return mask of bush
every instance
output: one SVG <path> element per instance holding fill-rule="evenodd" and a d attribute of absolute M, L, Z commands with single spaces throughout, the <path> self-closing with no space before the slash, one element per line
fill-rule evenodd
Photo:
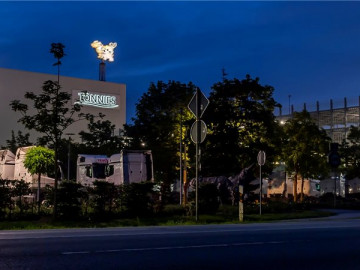
<path fill-rule="evenodd" d="M 118 198 L 118 191 L 114 184 L 115 183 L 111 183 L 104 181 L 94 181 L 94 186 L 92 190 L 91 191 L 92 198 L 91 199 L 94 209 L 95 215 L 99 217 L 103 217 L 106 215 L 111 215 L 114 207 L 116 198 Z"/>
<path fill-rule="evenodd" d="M 83 196 L 83 192 L 81 191 L 82 185 L 78 183 L 71 181 L 62 181 L 58 190 L 57 196 L 58 202 L 58 213 L 65 218 L 79 218 L 81 215 L 81 197 Z"/>
<path fill-rule="evenodd" d="M 154 184 L 149 182 L 144 182 L 142 183 L 133 183 L 126 185 L 121 186 L 120 194 L 121 198 L 121 204 L 125 209 L 125 213 L 130 216 L 139 216 L 146 215 L 152 213 L 154 204 L 153 195 L 154 192 L 153 189 Z"/>
<path fill-rule="evenodd" d="M 205 183 L 199 185 L 198 194 L 199 210 L 202 214 L 205 213 L 211 214 L 215 213 L 218 209 L 220 204 L 219 197 L 219 192 L 216 185 L 211 183 Z"/>

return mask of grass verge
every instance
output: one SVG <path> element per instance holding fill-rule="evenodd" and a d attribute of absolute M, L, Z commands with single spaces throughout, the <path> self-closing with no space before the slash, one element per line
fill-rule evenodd
<path fill-rule="evenodd" d="M 44 229 L 82 228 L 94 228 L 117 227 L 151 226 L 167 226 L 184 225 L 217 224 L 239 224 L 238 217 L 233 215 L 229 216 L 217 215 L 200 215 L 197 222 L 194 217 L 179 216 L 175 215 L 174 216 L 158 217 L 131 218 L 115 219 L 107 221 L 94 221 L 90 220 L 70 221 L 54 221 L 49 217 L 44 217 L 35 220 L 19 221 L 4 221 L 0 222 L 0 230 L 21 230 Z M 331 216 L 331 212 L 306 210 L 304 211 L 300 211 L 285 213 L 280 213 L 276 214 L 272 213 L 260 215 L 256 214 L 245 215 L 244 222 L 242 223 L 248 223 L 267 222 L 292 219 L 296 219 L 311 218 Z"/>

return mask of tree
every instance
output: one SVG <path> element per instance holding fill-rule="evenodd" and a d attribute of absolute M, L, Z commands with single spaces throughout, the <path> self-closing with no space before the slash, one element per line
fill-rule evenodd
<path fill-rule="evenodd" d="M 45 145 L 50 144 L 54 150 L 55 157 L 54 164 L 55 179 L 54 196 L 54 219 L 57 214 L 57 202 L 56 198 L 58 183 L 58 174 L 56 173 L 58 169 L 58 153 L 59 147 L 64 131 L 75 122 L 74 115 L 81 111 L 81 106 L 77 104 L 72 105 L 68 104 L 71 100 L 71 94 L 65 91 L 61 91 L 61 87 L 59 81 L 53 81 L 49 80 L 44 82 L 42 89 L 42 93 L 37 95 L 32 92 L 26 92 L 24 98 L 33 103 L 33 110 L 30 110 L 28 105 L 17 100 L 13 100 L 10 105 L 15 112 L 20 112 L 22 116 L 18 121 L 24 125 L 27 129 L 36 131 L 44 135 L 38 139 L 40 145 Z M 60 59 L 65 55 L 62 50 L 64 46 L 60 44 L 55 45 L 53 43 L 50 51 L 58 61 L 56 65 L 60 66 L 61 62 Z M 78 113 L 78 120 L 89 117 L 89 115 Z"/>
<path fill-rule="evenodd" d="M 348 141 L 344 141 L 341 145 L 339 149 L 339 153 L 343 161 L 343 163 L 340 169 L 345 174 L 345 178 L 349 180 L 360 176 L 360 128 L 358 127 L 351 126 L 347 137 Z"/>
<path fill-rule="evenodd" d="M 38 178 L 37 200 L 38 206 L 38 213 L 40 213 L 40 203 L 41 205 L 40 196 L 40 190 L 41 186 L 40 185 L 41 175 L 46 173 L 49 172 L 51 166 L 53 166 L 54 162 L 54 151 L 45 147 L 37 146 L 38 147 L 31 148 L 26 154 L 26 156 L 24 162 L 24 167 L 27 168 L 29 172 L 33 175 L 37 174 Z"/>
<path fill-rule="evenodd" d="M 114 131 L 115 127 L 109 120 L 105 120 L 99 119 L 96 122 L 94 117 L 90 117 L 88 125 L 88 131 L 81 131 L 79 134 L 81 137 L 83 144 L 79 147 L 86 152 L 90 152 L 93 154 L 104 154 L 109 156 L 113 154 L 118 153 L 124 148 L 126 142 L 124 137 L 114 135 Z"/>
<path fill-rule="evenodd" d="M 275 88 L 268 86 L 263 86 L 259 84 L 259 78 L 253 79 L 248 74 L 245 79 L 241 80 L 237 79 L 229 80 L 226 79 L 213 85 L 209 99 L 210 103 L 203 117 L 208 126 L 208 135 L 205 141 L 201 146 L 202 150 L 202 170 L 204 175 L 218 176 L 222 175 L 227 176 L 238 174 L 240 170 L 255 163 L 259 149 L 265 151 L 269 160 L 264 167 L 264 171 L 270 172 L 272 168 L 272 164 L 278 155 L 277 150 L 280 140 L 279 134 L 280 130 L 273 113 L 275 107 L 280 106 L 272 97 Z"/>
<path fill-rule="evenodd" d="M 11 138 L 10 140 L 6 140 L 6 148 L 10 150 L 12 153 L 16 154 L 16 152 L 19 147 L 28 146 L 32 145 L 32 144 L 29 140 L 30 135 L 29 133 L 25 133 L 24 136 L 21 131 L 18 131 L 18 133 L 16 137 L 15 134 L 13 130 L 11 132 Z"/>
<path fill-rule="evenodd" d="M 301 201 L 303 197 L 303 186 L 304 178 L 319 178 L 319 176 L 324 176 L 328 173 L 327 156 L 330 139 L 324 130 L 319 128 L 313 121 L 310 115 L 307 111 L 295 112 L 292 118 L 285 123 L 284 128 L 283 157 L 286 164 L 286 170 L 290 173 L 294 172 L 293 190 L 294 202 L 297 202 L 297 184 L 298 176 L 301 175 L 302 179 L 302 183 L 301 188 L 302 192 Z"/>
<path fill-rule="evenodd" d="M 145 147 L 152 150 L 154 162 L 154 170 L 155 180 L 161 184 L 162 199 L 165 199 L 170 190 L 170 186 L 177 177 L 177 171 L 179 168 L 179 151 L 180 133 L 185 138 L 189 129 L 191 114 L 186 108 L 195 90 L 195 86 L 191 83 L 186 85 L 179 82 L 171 81 L 167 83 L 160 81 L 156 84 L 152 83 L 147 91 L 136 105 L 136 116 L 133 120 L 134 124 L 126 127 L 126 135 L 132 138 L 131 147 L 137 149 Z M 182 120 L 182 132 L 180 132 L 180 126 Z"/>
<path fill-rule="evenodd" d="M 61 43 L 52 43 L 51 46 L 50 53 L 54 55 L 54 56 L 57 60 L 57 62 L 52 65 L 58 67 L 58 78 L 57 82 L 60 83 L 60 71 L 61 59 L 66 55 L 64 52 L 64 50 L 65 46 Z"/>

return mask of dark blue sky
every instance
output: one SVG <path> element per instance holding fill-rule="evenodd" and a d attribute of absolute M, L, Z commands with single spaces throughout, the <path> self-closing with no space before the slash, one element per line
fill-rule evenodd
<path fill-rule="evenodd" d="M 229 78 L 244 78 L 246 74 L 260 78 L 260 84 L 272 85 L 275 89 L 274 98 L 284 105 L 284 112 L 288 112 L 288 95 L 291 94 L 291 103 L 298 104 L 305 102 L 314 104 L 316 100 L 327 103 L 329 99 L 356 98 L 360 93 L 360 2 L 220 2 L 43 2 L 0 2 L 0 67 L 48 73 L 56 73 L 56 69 L 51 64 L 55 62 L 49 51 L 51 42 L 65 43 L 67 56 L 63 60 L 62 75 L 98 80 L 98 62 L 95 52 L 89 45 L 94 40 L 119 43 L 115 53 L 115 62 L 107 64 L 107 80 L 127 84 L 127 120 L 134 116 L 135 104 L 148 87 L 150 82 L 176 80 L 186 83 L 190 81 L 199 86 L 204 93 L 208 94 L 212 85 L 222 79 L 221 68 L 225 68 Z"/>

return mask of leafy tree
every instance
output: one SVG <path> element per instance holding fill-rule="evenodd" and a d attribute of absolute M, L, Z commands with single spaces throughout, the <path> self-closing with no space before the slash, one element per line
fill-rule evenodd
<path fill-rule="evenodd" d="M 81 137 L 83 144 L 79 146 L 84 152 L 88 152 L 94 154 L 105 154 L 109 156 L 113 154 L 118 153 L 123 149 L 126 143 L 124 137 L 114 135 L 115 125 L 108 120 L 97 119 L 96 122 L 94 117 L 89 117 L 88 131 L 81 131 L 79 134 Z"/>
<path fill-rule="evenodd" d="M 11 138 L 10 140 L 6 140 L 6 148 L 10 150 L 12 153 L 16 154 L 17 149 L 20 147 L 32 145 L 32 144 L 29 140 L 30 135 L 29 133 L 25 133 L 24 136 L 21 131 L 18 131 L 18 133 L 16 137 L 15 134 L 13 130 L 11 132 Z"/>
<path fill-rule="evenodd" d="M 259 150 L 264 150 L 268 156 L 268 161 L 264 167 L 264 171 L 271 171 L 272 163 L 278 155 L 277 151 L 280 140 L 279 134 L 280 130 L 273 113 L 275 107 L 280 106 L 273 98 L 274 87 L 268 86 L 263 86 L 259 84 L 259 78 L 253 79 L 248 74 L 245 79 L 241 80 L 237 79 L 229 80 L 226 79 L 213 85 L 209 98 L 210 104 L 203 117 L 208 126 L 208 135 L 205 141 L 201 146 L 203 155 L 202 160 L 202 169 L 204 175 L 220 176 L 220 175 L 229 176 L 238 174 L 241 169 L 247 167 L 256 162 L 257 155 Z"/>
<path fill-rule="evenodd" d="M 53 81 L 49 80 L 44 82 L 42 89 L 42 93 L 38 95 L 32 92 L 26 92 L 24 97 L 34 104 L 31 107 L 35 108 L 30 111 L 28 105 L 17 100 L 13 100 L 10 104 L 13 110 L 21 113 L 22 117 L 17 121 L 24 125 L 27 129 L 36 131 L 44 135 L 39 138 L 39 144 L 42 145 L 51 144 L 55 154 L 54 166 L 55 178 L 54 201 L 54 218 L 57 214 L 57 201 L 56 199 L 58 183 L 58 173 L 57 175 L 58 165 L 59 145 L 61 141 L 64 131 L 75 122 L 74 115 L 82 110 L 79 104 L 70 105 L 71 99 L 71 94 L 67 92 L 61 91 L 61 87 L 59 81 Z M 60 59 L 65 55 L 62 50 L 64 46 L 60 44 L 52 44 L 52 48 L 50 51 L 59 61 L 55 64 L 59 66 L 61 63 Z M 79 113 L 78 115 L 78 119 L 90 117 L 90 116 Z"/>
<path fill-rule="evenodd" d="M 302 179 L 302 186 L 301 190 L 303 190 L 303 184 L 304 178 L 319 178 L 319 176 L 326 176 L 328 172 L 327 157 L 328 150 L 330 139 L 324 130 L 319 128 L 313 121 L 310 115 L 306 110 L 299 113 L 295 112 L 292 118 L 285 123 L 284 128 L 283 158 L 286 165 L 286 170 L 290 173 L 294 173 L 293 189 L 294 201 L 297 202 L 297 184 L 298 176 L 301 175 Z M 303 195 L 301 197 L 302 200 Z"/>
<path fill-rule="evenodd" d="M 38 186 L 37 195 L 38 209 L 38 213 L 40 213 L 40 203 L 41 205 L 40 196 L 40 185 L 41 175 L 47 173 L 53 165 L 54 163 L 54 151 L 45 147 L 37 146 L 38 147 L 31 148 L 26 154 L 26 156 L 24 162 L 24 167 L 28 169 L 29 173 L 33 175 L 37 174 L 38 176 Z"/>
<path fill-rule="evenodd" d="M 134 124 L 126 127 L 126 134 L 133 139 L 131 147 L 137 149 L 146 147 L 152 151 L 153 155 L 155 180 L 161 184 L 162 198 L 164 202 L 170 190 L 170 186 L 177 177 L 177 173 L 179 161 L 180 123 L 182 120 L 182 135 L 184 140 L 190 125 L 193 121 L 189 121 L 192 117 L 190 112 L 187 110 L 187 106 L 195 90 L 195 86 L 191 83 L 186 85 L 179 82 L 171 81 L 167 83 L 160 81 L 156 84 L 152 83 L 147 92 L 145 92 L 136 106 L 136 116 L 133 120 Z"/>
<path fill-rule="evenodd" d="M 344 141 L 341 145 L 339 149 L 339 153 L 342 159 L 343 163 L 340 169 L 344 174 L 345 172 L 346 179 L 352 179 L 360 176 L 360 128 L 358 127 L 351 126 L 349 133 L 347 137 L 348 141 Z"/>
<path fill-rule="evenodd" d="M 64 50 L 65 46 L 61 43 L 52 43 L 51 46 L 50 52 L 57 60 L 57 62 L 52 65 L 58 67 L 58 81 L 56 82 L 60 83 L 60 71 L 61 59 L 66 55 L 64 52 Z"/>

